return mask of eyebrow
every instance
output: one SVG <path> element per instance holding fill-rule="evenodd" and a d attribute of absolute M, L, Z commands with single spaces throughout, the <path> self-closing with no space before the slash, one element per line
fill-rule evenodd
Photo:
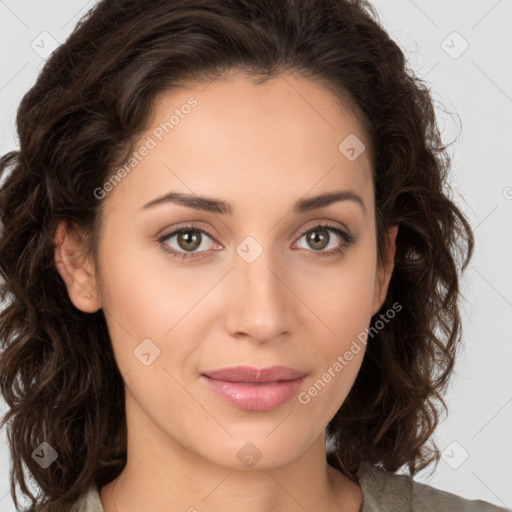
<path fill-rule="evenodd" d="M 227 215 L 232 215 L 232 208 L 230 204 L 221 200 L 195 195 L 171 192 L 152 200 L 143 205 L 140 209 L 147 209 L 162 204 L 170 202 L 198 210 Z M 351 190 L 339 190 L 329 193 L 327 193 L 304 199 L 301 199 L 294 204 L 293 211 L 296 213 L 302 213 L 330 205 L 336 202 L 349 200 L 355 202 L 361 206 L 362 210 L 366 213 L 366 209 L 365 204 L 361 197 Z"/>

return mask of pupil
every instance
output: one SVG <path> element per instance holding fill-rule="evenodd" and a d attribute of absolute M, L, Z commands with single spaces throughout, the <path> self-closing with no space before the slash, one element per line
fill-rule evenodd
<path fill-rule="evenodd" d="M 313 248 L 317 249 L 321 249 L 325 248 L 328 244 L 329 240 L 329 236 L 323 228 L 322 230 L 315 230 L 310 233 L 309 239 Z"/>
<path fill-rule="evenodd" d="M 178 242 L 181 248 L 187 250 L 192 250 L 197 248 L 200 244 L 200 238 L 199 234 L 195 231 L 184 231 L 179 234 L 178 238 Z"/>

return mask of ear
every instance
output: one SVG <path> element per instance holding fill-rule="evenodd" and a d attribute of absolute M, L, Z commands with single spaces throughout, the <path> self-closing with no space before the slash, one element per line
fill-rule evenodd
<path fill-rule="evenodd" d="M 98 293 L 94 263 L 84 256 L 85 251 L 85 247 L 82 239 L 77 231 L 69 229 L 66 223 L 63 220 L 59 225 L 54 236 L 55 250 L 55 264 L 66 285 L 70 299 L 79 310 L 89 313 L 93 313 L 99 310 L 101 306 L 97 299 Z"/>
<path fill-rule="evenodd" d="M 376 314 L 384 302 L 386 297 L 389 284 L 394 267 L 394 259 L 396 247 L 396 238 L 398 230 L 398 224 L 389 229 L 385 237 L 385 260 L 378 268 L 376 274 L 374 303 L 373 305 L 372 316 Z"/>

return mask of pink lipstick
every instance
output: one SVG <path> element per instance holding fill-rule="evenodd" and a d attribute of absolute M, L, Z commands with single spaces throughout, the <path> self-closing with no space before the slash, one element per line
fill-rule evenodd
<path fill-rule="evenodd" d="M 246 366 L 238 366 L 205 372 L 201 375 L 201 379 L 207 384 L 209 388 L 226 402 L 236 408 L 254 411 L 266 411 L 274 409 L 289 401 L 300 389 L 307 373 L 283 366 L 276 366 L 269 368 L 259 369 Z"/>

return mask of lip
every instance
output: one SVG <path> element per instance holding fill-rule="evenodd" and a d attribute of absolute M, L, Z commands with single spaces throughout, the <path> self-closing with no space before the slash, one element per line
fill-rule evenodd
<path fill-rule="evenodd" d="M 200 377 L 214 393 L 235 408 L 254 411 L 266 411 L 274 409 L 288 402 L 300 389 L 307 373 L 294 369 L 282 366 L 259 369 L 247 366 L 239 366 L 202 373 Z"/>

